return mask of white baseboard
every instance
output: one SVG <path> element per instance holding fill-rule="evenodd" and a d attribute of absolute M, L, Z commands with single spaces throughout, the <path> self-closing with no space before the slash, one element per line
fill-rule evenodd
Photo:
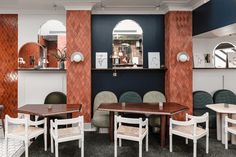
<path fill-rule="evenodd" d="M 90 123 L 84 123 L 84 131 L 97 131 L 97 128 Z"/>

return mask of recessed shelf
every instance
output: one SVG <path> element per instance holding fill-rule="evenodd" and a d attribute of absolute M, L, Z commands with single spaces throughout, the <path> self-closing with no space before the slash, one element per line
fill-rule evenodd
<path fill-rule="evenodd" d="M 19 68 L 16 70 L 21 71 L 46 71 L 51 72 L 49 71 L 56 72 L 66 72 L 66 69 L 52 68 L 39 69 L 33 68 Z"/>
<path fill-rule="evenodd" d="M 217 70 L 215 69 L 219 70 L 231 70 L 229 69 L 233 70 L 231 69 L 236 69 L 236 68 L 192 68 L 195 69 L 208 70 L 206 69 Z"/>
<path fill-rule="evenodd" d="M 151 71 L 155 70 L 156 71 L 164 71 L 168 69 L 164 68 L 158 69 L 142 68 L 114 68 L 100 69 L 92 68 L 92 71 L 123 71 L 127 70 L 134 71 Z"/>

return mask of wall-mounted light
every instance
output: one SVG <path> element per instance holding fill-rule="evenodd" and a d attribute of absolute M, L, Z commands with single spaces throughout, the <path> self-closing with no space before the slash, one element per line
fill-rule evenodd
<path fill-rule="evenodd" d="M 78 62 L 76 63 L 83 61 L 84 61 L 84 57 L 82 53 L 80 52 L 74 52 L 73 54 L 72 52 L 71 58 L 71 62 Z"/>
<path fill-rule="evenodd" d="M 184 52 L 179 52 L 177 55 L 177 61 L 180 62 L 185 62 L 189 61 L 190 57 L 189 57 L 188 53 Z"/>

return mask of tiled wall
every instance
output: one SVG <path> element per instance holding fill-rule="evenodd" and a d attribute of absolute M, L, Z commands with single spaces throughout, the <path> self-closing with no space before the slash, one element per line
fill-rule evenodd
<path fill-rule="evenodd" d="M 166 14 L 165 17 L 165 61 L 167 68 L 165 79 L 165 92 L 168 101 L 172 102 L 176 102 L 184 105 L 189 107 L 189 113 L 192 113 L 193 106 L 192 103 L 192 12 L 174 11 Z M 189 53 L 190 59 L 188 62 L 182 63 L 177 61 L 177 54 L 182 51 Z"/>
<path fill-rule="evenodd" d="M 17 114 L 17 85 L 18 81 L 17 74 L 18 61 L 17 63 L 18 57 L 18 16 L 14 14 L 0 14 L 0 104 L 3 104 L 5 107 L 5 113 L 10 115 L 12 116 L 16 116 Z"/>
<path fill-rule="evenodd" d="M 82 103 L 82 111 L 85 118 L 85 122 L 91 122 L 91 11 L 67 11 L 67 19 L 66 23 L 67 31 L 67 56 L 71 56 L 72 52 L 79 51 L 84 55 L 85 60 L 83 62 L 77 63 L 72 62 L 68 61 L 67 70 L 67 103 Z"/>

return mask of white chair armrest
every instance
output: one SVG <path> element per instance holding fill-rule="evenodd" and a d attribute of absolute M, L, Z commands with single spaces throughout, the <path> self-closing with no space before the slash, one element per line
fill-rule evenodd
<path fill-rule="evenodd" d="M 29 120 L 29 125 L 33 125 L 36 126 L 41 125 L 45 123 L 45 119 L 38 121 L 33 121 Z"/>
<path fill-rule="evenodd" d="M 228 118 L 228 115 L 226 118 L 226 124 L 227 122 L 232 124 L 236 124 L 236 120 L 234 119 Z"/>
<path fill-rule="evenodd" d="M 188 121 L 183 121 L 173 120 L 171 117 L 170 121 L 170 125 L 176 125 L 185 126 L 194 125 L 194 123 L 193 119 L 192 119 Z"/>

